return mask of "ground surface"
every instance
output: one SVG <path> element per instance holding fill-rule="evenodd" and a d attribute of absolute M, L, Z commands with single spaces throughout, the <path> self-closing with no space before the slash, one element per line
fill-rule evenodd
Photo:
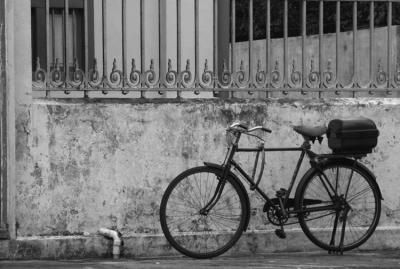
<path fill-rule="evenodd" d="M 400 268 L 400 250 L 398 251 L 358 252 L 345 253 L 343 256 L 330 255 L 325 252 L 293 253 L 281 253 L 236 257 L 222 257 L 210 260 L 195 260 L 184 257 L 170 258 L 138 259 L 102 260 L 82 260 L 60 261 L 0 261 L 0 268 L 15 269 L 29 268 L 34 269 L 38 268 L 75 269 L 119 269 L 124 268 L 128 269 L 153 268 L 213 268 L 217 267 L 221 269 L 226 268 L 336 268 Z"/>

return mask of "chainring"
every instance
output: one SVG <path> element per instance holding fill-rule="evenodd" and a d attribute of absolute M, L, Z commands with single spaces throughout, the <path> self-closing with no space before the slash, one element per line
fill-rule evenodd
<path fill-rule="evenodd" d="M 273 206 L 268 203 L 265 203 L 263 210 L 265 212 L 266 212 L 269 222 L 276 226 L 280 226 L 281 225 L 286 224 L 289 218 L 282 215 L 279 203 L 280 202 L 276 199 L 271 199 Z"/>

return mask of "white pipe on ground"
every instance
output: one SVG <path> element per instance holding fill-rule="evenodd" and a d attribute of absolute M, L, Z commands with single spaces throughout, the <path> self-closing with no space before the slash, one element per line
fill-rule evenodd
<path fill-rule="evenodd" d="M 122 240 L 121 239 L 117 231 L 105 228 L 100 228 L 98 232 L 105 237 L 113 239 L 113 251 L 112 251 L 114 260 L 115 259 L 119 259 L 120 253 L 120 249 Z"/>

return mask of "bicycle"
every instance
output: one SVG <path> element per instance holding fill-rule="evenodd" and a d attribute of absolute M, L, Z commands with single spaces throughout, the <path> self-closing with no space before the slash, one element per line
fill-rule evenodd
<path fill-rule="evenodd" d="M 335 150 L 330 154 L 317 154 L 311 151 L 311 143 L 317 140 L 321 143 L 323 135 L 327 134 L 329 127 L 321 126 L 317 127 L 295 126 L 293 130 L 303 136 L 304 142 L 300 147 L 278 148 L 265 148 L 263 138 L 254 131 L 271 133 L 271 130 L 262 126 L 251 128 L 242 123 L 234 123 L 227 130 L 229 145 L 225 160 L 222 165 L 205 162 L 203 166 L 188 169 L 176 177 L 168 186 L 162 198 L 160 209 L 160 223 L 165 236 L 169 243 L 182 254 L 195 258 L 212 258 L 222 254 L 233 246 L 248 227 L 250 216 L 250 203 L 248 194 L 237 173 L 249 183 L 250 190 L 258 192 L 265 201 L 263 209 L 270 223 L 279 227 L 275 232 L 278 237 L 285 238 L 284 225 L 294 224 L 288 220 L 297 219 L 304 233 L 314 244 L 332 253 L 342 254 L 363 244 L 373 233 L 379 221 L 381 210 L 382 195 L 373 173 L 358 160 L 372 151 L 375 142 L 365 148 L 359 145 L 350 152 Z M 287 189 L 282 188 L 276 192 L 276 198 L 269 198 L 259 186 L 263 174 L 265 162 L 265 152 L 300 151 L 300 156 Z M 251 177 L 234 159 L 235 154 L 242 152 L 256 152 L 254 168 Z M 310 161 L 311 168 L 301 177 L 293 198 L 290 198 L 301 165 L 306 155 Z M 260 142 L 256 148 L 239 148 L 239 141 L 242 135 L 250 135 Z M 359 144 L 360 139 L 351 132 L 347 131 L 354 141 L 348 144 Z M 256 178 L 256 172 L 259 161 L 261 165 Z M 373 136 L 378 136 L 380 132 L 373 130 Z M 329 145 L 335 142 L 332 134 Z"/>

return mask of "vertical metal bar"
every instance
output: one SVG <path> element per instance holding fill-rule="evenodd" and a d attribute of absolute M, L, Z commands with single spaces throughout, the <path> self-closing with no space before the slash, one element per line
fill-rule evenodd
<path fill-rule="evenodd" d="M 145 86 L 145 82 L 144 75 L 146 71 L 146 66 L 145 62 L 146 58 L 145 51 L 146 53 L 145 46 L 145 2 L 144 0 L 140 0 L 140 26 L 141 52 L 141 70 L 142 76 L 141 87 L 144 88 Z M 141 98 L 145 98 L 145 91 L 141 91 Z"/>
<path fill-rule="evenodd" d="M 340 29 L 341 13 L 340 11 L 341 7 L 340 0 L 337 0 L 336 5 L 336 76 L 337 86 L 339 83 L 339 74 L 340 56 L 339 48 L 340 44 Z"/>
<path fill-rule="evenodd" d="M 198 82 L 200 74 L 199 71 L 199 0 L 195 0 L 195 79 L 196 77 L 195 87 L 198 87 Z"/>
<path fill-rule="evenodd" d="M 270 1 L 272 0 L 267 0 L 266 13 L 266 71 L 267 77 L 271 77 L 269 75 L 270 70 L 271 70 L 270 66 L 271 56 L 271 8 Z M 266 93 L 266 98 L 268 98 L 268 90 Z M 269 85 L 267 81 L 267 89 Z"/>
<path fill-rule="evenodd" d="M 236 47 L 236 0 L 231 0 L 231 70 L 234 77 L 236 72 L 236 55 L 235 51 Z"/>
<path fill-rule="evenodd" d="M 85 73 L 88 74 L 89 68 L 89 54 L 88 35 L 88 0 L 84 0 L 84 35 L 85 41 L 84 39 L 85 46 L 84 44 L 85 69 Z"/>
<path fill-rule="evenodd" d="M 388 75 L 387 80 L 388 80 L 387 87 L 389 88 L 391 84 L 392 74 L 392 68 L 391 64 L 392 58 L 392 1 L 389 1 L 388 4 L 388 12 L 387 19 L 388 31 L 387 56 L 387 70 Z"/>
<path fill-rule="evenodd" d="M 302 20 L 301 24 L 302 30 L 302 88 L 305 88 L 306 84 L 306 40 L 306 17 L 307 7 L 306 9 L 307 4 L 306 0 L 303 0 L 302 3 Z"/>
<path fill-rule="evenodd" d="M 76 24 L 76 13 L 75 9 L 72 9 L 72 32 L 73 54 L 73 59 L 74 61 L 77 57 L 77 41 Z"/>
<path fill-rule="evenodd" d="M 84 57 L 85 61 L 84 70 L 86 75 L 86 79 L 88 79 L 89 67 L 89 58 L 88 54 L 89 54 L 88 35 L 88 0 L 84 0 Z M 88 98 L 88 91 L 84 91 L 84 98 Z M 87 81 L 85 81 L 85 85 L 87 88 Z"/>
<path fill-rule="evenodd" d="M 52 14 L 52 19 L 51 17 L 52 23 L 52 28 L 51 26 L 52 36 L 51 46 L 52 48 L 52 63 L 55 62 L 56 53 L 55 52 L 55 18 L 54 20 L 55 16 L 55 12 L 53 8 L 51 12 Z"/>
<path fill-rule="evenodd" d="M 214 18 L 213 32 L 214 40 L 213 54 L 214 74 L 214 88 L 217 88 L 219 79 L 217 78 L 219 77 L 218 70 L 218 0 L 214 0 L 213 18 Z M 253 0 L 249 0 L 251 1 Z"/>
<path fill-rule="evenodd" d="M 223 72 L 227 72 L 229 70 L 229 66 L 226 66 L 226 61 L 229 60 L 230 55 L 229 54 L 229 43 L 230 33 L 229 28 L 230 22 L 229 18 L 230 14 L 230 0 L 218 0 L 218 24 L 217 22 L 218 30 L 218 45 L 217 49 L 218 55 L 218 73 L 220 77 L 219 83 L 222 81 L 224 86 L 227 86 L 229 82 L 229 77 L 223 77 Z M 229 98 L 232 92 L 221 92 L 218 97 L 225 98 Z"/>
<path fill-rule="evenodd" d="M 64 17 L 64 59 L 64 63 L 65 79 L 67 80 L 69 77 L 68 57 L 68 50 L 69 52 L 68 44 L 69 36 L 68 32 L 69 16 L 69 0 L 65 0 Z"/>
<path fill-rule="evenodd" d="M 102 0 L 102 25 L 103 51 L 103 78 L 106 79 L 108 74 L 107 63 L 107 7 L 106 0 Z"/>
<path fill-rule="evenodd" d="M 122 85 L 124 88 L 125 84 L 125 80 L 127 76 L 127 58 L 126 60 L 127 54 L 127 47 L 126 28 L 126 22 L 127 24 L 126 15 L 126 0 L 122 0 L 122 45 L 122 65 L 123 71 L 122 69 L 123 74 L 123 78 Z"/>
<path fill-rule="evenodd" d="M 325 2 L 321 1 L 319 3 L 319 69 L 320 83 L 320 87 L 321 89 L 323 85 L 322 81 L 323 71 L 323 66 L 324 62 L 323 55 L 324 50 L 323 45 L 323 21 L 324 17 L 323 16 L 323 11 L 324 3 Z M 319 98 L 321 98 L 321 90 L 319 93 Z"/>
<path fill-rule="evenodd" d="M 253 70 L 253 35 L 254 27 L 253 22 L 254 24 L 253 16 L 254 18 L 253 9 L 253 0 L 250 0 L 249 3 L 249 86 L 250 88 L 253 87 L 254 82 L 253 81 L 253 75 L 254 77 Z"/>
<path fill-rule="evenodd" d="M 374 80 L 373 78 L 374 74 L 374 42 L 374 3 L 372 0 L 370 3 L 370 13 L 369 15 L 370 19 L 369 23 L 370 29 L 370 65 L 369 69 L 370 73 L 369 72 L 370 79 L 370 83 L 372 84 Z"/>
<path fill-rule="evenodd" d="M 284 87 L 285 87 L 287 82 L 288 82 L 287 78 L 288 60 L 288 0 L 284 0 L 284 27 L 283 31 L 284 33 L 284 62 L 283 75 Z"/>
<path fill-rule="evenodd" d="M 176 0 L 177 8 L 177 68 L 178 78 L 179 78 L 180 78 L 181 68 L 181 48 L 182 44 L 181 35 L 181 0 Z M 177 91 L 177 98 L 180 98 L 181 96 L 181 91 Z M 179 88 L 180 87 L 180 83 L 179 79 L 178 80 L 178 81 L 177 87 Z"/>
<path fill-rule="evenodd" d="M 46 18 L 46 49 L 47 47 L 46 54 L 46 59 L 47 63 L 46 68 L 47 66 L 47 72 L 51 71 L 50 70 L 50 49 L 51 49 L 49 45 L 50 45 L 50 9 L 49 0 L 46 0 L 45 6 Z M 53 45 L 52 47 L 54 47 Z"/>
<path fill-rule="evenodd" d="M 85 74 L 88 74 L 89 64 L 89 54 L 88 35 L 88 0 L 84 0 L 84 45 L 85 43 L 84 48 L 85 70 Z"/>
<path fill-rule="evenodd" d="M 159 8 L 159 87 L 164 87 L 165 85 L 166 66 L 167 62 L 166 53 L 167 55 L 166 48 L 167 50 L 166 37 L 166 33 L 167 29 L 166 22 L 167 21 L 166 16 L 166 1 L 164 0 L 159 0 L 158 4 Z"/>
<path fill-rule="evenodd" d="M 50 26 L 50 7 L 49 0 L 46 0 L 45 4 L 46 20 L 46 49 L 47 47 L 46 54 L 46 66 L 47 74 L 51 73 L 50 72 L 51 65 L 50 62 Z M 50 92 L 51 91 L 46 90 L 45 95 L 47 97 L 49 96 Z M 52 46 L 54 50 L 54 42 L 52 45 Z M 53 53 L 53 58 L 54 56 L 54 51 Z"/>
<path fill-rule="evenodd" d="M 358 80 L 358 73 L 357 75 L 358 68 L 358 64 L 357 59 L 358 61 L 357 52 L 357 1 L 354 1 L 353 4 L 353 84 L 357 84 Z M 353 98 L 355 93 L 353 91 Z"/>

